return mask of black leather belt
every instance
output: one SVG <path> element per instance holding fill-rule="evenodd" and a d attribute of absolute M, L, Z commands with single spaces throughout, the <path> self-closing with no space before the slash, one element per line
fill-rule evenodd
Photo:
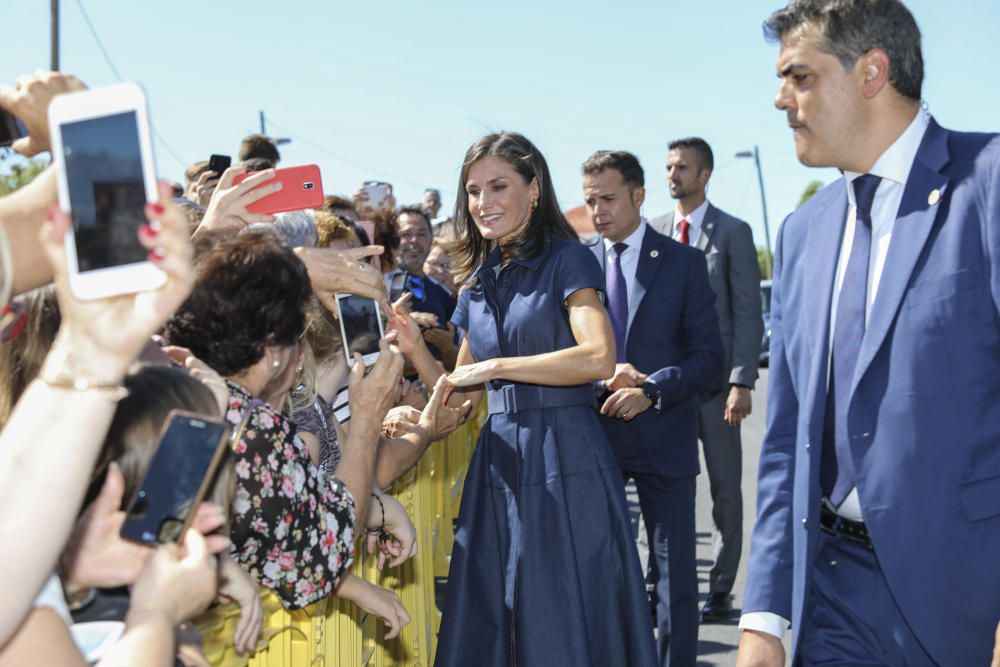
<path fill-rule="evenodd" d="M 827 533 L 862 544 L 872 551 L 873 545 L 867 529 L 864 523 L 843 518 L 824 503 L 821 508 L 820 521 L 820 529 Z"/>

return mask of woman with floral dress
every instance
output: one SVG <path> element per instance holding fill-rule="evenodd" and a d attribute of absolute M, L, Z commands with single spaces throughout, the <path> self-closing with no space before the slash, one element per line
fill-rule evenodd
<path fill-rule="evenodd" d="M 379 503 L 368 503 L 367 493 L 355 498 L 342 482 L 319 474 L 289 417 L 281 411 L 302 361 L 299 340 L 306 323 L 304 309 L 312 292 L 306 268 L 293 251 L 266 233 L 252 233 L 222 240 L 198 260 L 196 282 L 191 294 L 165 329 L 169 343 L 185 347 L 225 378 L 230 394 L 226 418 L 235 427 L 242 424 L 242 432 L 234 446 L 236 479 L 231 528 L 232 555 L 261 585 L 274 590 L 288 609 L 298 609 L 333 594 L 353 560 L 356 506 L 365 518 L 364 525 L 377 530 L 383 524 Z M 365 407 L 352 421 L 352 428 L 369 432 L 372 444 L 378 439 L 382 419 L 390 406 L 402 366 L 401 358 L 384 344 L 380 361 L 364 380 L 358 372 L 351 391 Z M 362 489 L 372 486 L 369 478 Z"/>

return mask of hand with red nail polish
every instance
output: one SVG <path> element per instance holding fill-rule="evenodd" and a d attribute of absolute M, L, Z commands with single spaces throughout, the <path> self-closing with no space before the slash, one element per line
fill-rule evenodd
<path fill-rule="evenodd" d="M 87 301 L 78 300 L 70 293 L 65 248 L 65 236 L 70 224 L 69 216 L 55 207 L 42 232 L 42 244 L 51 264 L 62 316 L 62 326 L 57 343 L 58 347 L 66 347 L 74 359 L 86 365 L 77 369 L 77 373 L 113 381 L 124 374 L 154 332 L 158 331 L 189 293 L 193 280 L 192 256 L 186 215 L 172 204 L 163 204 L 172 200 L 172 193 L 169 187 L 160 186 L 160 203 L 148 206 L 146 211 L 152 222 L 138 229 L 138 240 L 149 253 L 149 259 L 168 275 L 165 283 L 155 290 Z M 157 205 L 163 211 L 154 224 L 151 217 Z"/>

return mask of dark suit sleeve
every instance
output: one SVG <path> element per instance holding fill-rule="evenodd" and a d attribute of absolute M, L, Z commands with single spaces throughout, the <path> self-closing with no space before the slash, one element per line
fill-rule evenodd
<path fill-rule="evenodd" d="M 731 229 L 728 247 L 728 274 L 732 327 L 732 368 L 725 370 L 729 373 L 728 382 L 753 387 L 758 376 L 759 358 L 763 335 L 763 323 L 761 311 L 760 283 L 761 277 L 756 250 L 749 224 L 737 220 Z"/>
<path fill-rule="evenodd" d="M 661 392 L 662 408 L 666 409 L 705 390 L 718 386 L 723 370 L 724 351 L 715 304 L 715 296 L 708 279 L 706 260 L 701 251 L 687 251 L 689 266 L 684 289 L 683 314 L 683 330 L 688 352 L 678 364 L 663 368 L 649 375 L 649 379 L 656 383 Z"/>
<path fill-rule="evenodd" d="M 795 461 L 796 431 L 799 406 L 785 352 L 781 299 L 782 238 L 784 228 L 783 224 L 778 233 L 771 306 L 771 358 L 767 410 L 767 428 L 762 445 L 758 471 L 757 520 L 752 533 L 747 581 L 744 594 L 743 612 L 769 612 L 791 620 L 793 553 L 793 527 L 792 504 Z"/>

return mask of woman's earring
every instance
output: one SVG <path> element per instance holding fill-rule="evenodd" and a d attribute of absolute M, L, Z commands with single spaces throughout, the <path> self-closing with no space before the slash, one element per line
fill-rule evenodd
<path fill-rule="evenodd" d="M 536 209 L 538 205 L 538 200 L 532 200 L 530 206 L 532 211 Z"/>
<path fill-rule="evenodd" d="M 281 363 L 279 360 L 274 360 L 272 367 L 276 369 L 280 367 Z"/>

